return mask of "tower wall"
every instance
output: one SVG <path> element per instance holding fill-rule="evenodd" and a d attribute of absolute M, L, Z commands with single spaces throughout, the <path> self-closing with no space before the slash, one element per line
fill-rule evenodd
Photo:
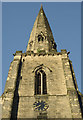
<path fill-rule="evenodd" d="M 19 75 L 19 71 L 21 62 L 21 55 L 17 55 L 19 56 L 15 56 L 13 62 L 12 61 L 10 66 L 8 75 L 5 87 L 5 90 L 3 94 L 2 95 L 2 100 L 3 104 L 2 111 L 2 118 L 11 118 L 12 114 L 13 106 L 14 99 L 16 92 L 17 84 L 16 86 L 18 79 Z M 15 106 L 16 108 L 16 103 Z"/>
<path fill-rule="evenodd" d="M 71 109 L 72 118 L 81 118 L 82 117 L 80 105 L 79 97 L 77 96 L 79 96 L 78 93 L 78 89 L 76 80 L 74 71 L 73 70 L 72 62 L 70 61 L 68 57 L 67 58 L 65 57 L 66 53 L 66 50 L 62 50 L 63 55 L 62 56 L 63 67 L 65 79 L 66 81 L 67 92 L 69 99 L 69 101 Z"/>
<path fill-rule="evenodd" d="M 20 54 L 16 54 L 12 63 L 11 63 L 9 71 L 4 94 L 2 95 L 3 101 L 3 106 L 2 117 L 5 118 L 36 118 L 41 117 L 41 115 L 46 117 L 49 118 L 82 118 L 82 116 L 79 101 L 76 82 L 74 73 L 72 69 L 72 65 L 67 54 L 66 50 L 62 50 L 61 53 L 42 55 L 36 55 L 32 54 L 30 55 Z M 47 90 L 47 94 L 45 95 L 35 95 L 35 71 L 41 68 L 46 74 Z M 42 101 L 42 100 L 46 102 L 48 105 L 49 106 L 47 110 L 45 111 L 36 111 L 33 105 L 34 103 L 38 101 Z"/>
<path fill-rule="evenodd" d="M 40 113 L 45 114 L 49 118 L 81 118 L 81 112 L 78 97 L 73 80 L 69 59 L 67 54 L 66 50 L 62 50 L 61 53 L 54 55 L 48 55 L 42 56 L 44 55 L 38 56 L 39 55 L 34 56 L 34 55 L 23 57 L 22 56 L 23 65 L 22 63 L 21 75 L 22 79 L 20 80 L 19 91 L 18 90 L 19 96 L 18 115 L 18 119 L 19 117 L 24 118 L 36 118 L 41 115 L 40 114 Z M 35 71 L 41 67 L 43 69 L 46 74 L 47 90 L 47 94 L 45 95 L 34 95 L 35 91 Z M 33 106 L 34 102 L 40 100 L 46 101 L 49 106 L 47 110 L 47 111 L 40 112 L 35 110 Z"/>

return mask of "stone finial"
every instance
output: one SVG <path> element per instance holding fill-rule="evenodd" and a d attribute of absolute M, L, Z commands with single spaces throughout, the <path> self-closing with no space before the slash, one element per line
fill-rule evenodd
<path fill-rule="evenodd" d="M 41 3 L 41 9 L 43 9 L 43 5 Z"/>

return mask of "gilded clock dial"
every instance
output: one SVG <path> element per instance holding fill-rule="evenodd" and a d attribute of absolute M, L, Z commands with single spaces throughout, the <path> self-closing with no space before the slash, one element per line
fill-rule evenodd
<path fill-rule="evenodd" d="M 43 111 L 47 110 L 48 106 L 48 104 L 44 101 L 38 101 L 33 104 L 33 105 L 35 109 L 36 110 L 41 111 Z"/>

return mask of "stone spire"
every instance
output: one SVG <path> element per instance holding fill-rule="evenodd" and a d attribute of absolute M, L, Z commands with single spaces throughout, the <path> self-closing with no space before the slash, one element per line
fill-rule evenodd
<path fill-rule="evenodd" d="M 26 52 L 27 51 L 34 51 L 32 52 L 37 53 L 39 51 L 45 51 L 47 53 L 53 51 L 57 52 L 55 51 L 57 51 L 56 46 L 56 44 L 53 37 L 52 32 L 47 19 L 43 9 L 43 8 L 42 4 L 40 10 L 36 19 L 31 33 L 28 44 Z"/>

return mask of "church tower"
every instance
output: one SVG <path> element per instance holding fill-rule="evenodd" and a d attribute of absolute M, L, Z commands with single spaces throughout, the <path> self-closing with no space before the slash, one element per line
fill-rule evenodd
<path fill-rule="evenodd" d="M 8 75 L 4 92 L 1 97 L 2 99 L 2 117 L 5 118 L 9 118 L 12 120 L 13 117 L 15 120 L 18 118 L 34 118 L 38 119 L 43 118 L 43 119 L 50 118 L 72 118 L 70 119 L 77 118 L 82 118 L 83 114 L 82 103 L 82 95 L 78 90 L 78 89 L 74 72 L 72 65 L 72 63 L 69 58 L 68 56 L 69 52 L 68 52 L 64 49 L 61 50 L 61 52 L 57 52 L 57 46 L 54 40 L 52 32 L 49 24 L 43 9 L 42 4 L 38 15 L 35 21 L 29 40 L 26 51 L 26 53 L 22 53 L 22 51 L 17 51 L 14 55 L 14 59 L 11 63 Z"/>

